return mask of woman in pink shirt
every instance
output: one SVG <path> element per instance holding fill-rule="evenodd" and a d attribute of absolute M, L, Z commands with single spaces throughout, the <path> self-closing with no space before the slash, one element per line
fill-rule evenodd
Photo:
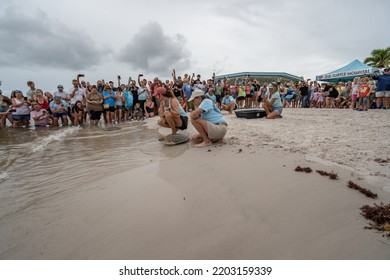
<path fill-rule="evenodd" d="M 50 116 L 46 109 L 42 109 L 41 105 L 37 102 L 33 103 L 33 105 L 34 110 L 32 111 L 31 112 L 31 116 L 34 120 L 35 124 L 35 126 L 46 126 L 50 124 L 49 120 Z"/>

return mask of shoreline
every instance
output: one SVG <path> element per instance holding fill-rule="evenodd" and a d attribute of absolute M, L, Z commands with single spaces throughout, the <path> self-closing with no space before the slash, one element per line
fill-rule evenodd
<path fill-rule="evenodd" d="M 0 232 L 0 258 L 5 259 L 249 259 L 390 259 L 390 240 L 375 231 L 362 229 L 369 223 L 360 214 L 359 208 L 364 205 L 390 201 L 390 193 L 382 189 L 388 182 L 387 177 L 362 173 L 306 160 L 307 156 L 316 156 L 325 161 L 338 157 L 340 162 L 350 164 L 350 168 L 355 169 L 363 166 L 352 160 L 347 151 L 343 154 L 331 144 L 313 145 L 311 139 L 318 140 L 323 132 L 332 140 L 348 123 L 362 120 L 344 119 L 344 126 L 330 132 L 328 127 L 334 124 L 334 117 L 328 116 L 323 128 L 329 130 L 313 134 L 318 130 L 305 121 L 307 116 L 313 117 L 313 111 L 294 112 L 287 110 L 286 116 L 281 120 L 243 119 L 227 116 L 229 129 L 224 142 L 205 148 L 192 148 L 189 143 L 168 148 L 173 152 L 188 147 L 185 153 L 168 160 L 157 161 L 86 184 L 75 194 L 71 192 L 44 200 L 41 206 L 30 209 L 2 221 Z M 333 181 L 314 172 L 310 174 L 294 172 L 296 165 L 337 172 L 341 180 Z M 346 183 L 349 179 L 378 194 L 379 198 L 375 200 L 364 196 L 355 190 L 347 188 Z M 299 133 L 289 130 L 289 125 L 299 118 L 306 130 Z M 381 132 L 374 149 L 386 149 L 387 135 Z M 367 159 L 376 155 L 362 153 L 361 157 L 366 157 L 365 164 L 375 171 L 377 162 Z M 156 118 L 148 120 L 148 128 L 154 128 Z M 372 178 L 383 184 L 370 184 L 367 179 Z M 366 121 L 364 129 L 372 124 L 375 119 Z M 302 146 L 296 142 L 304 134 Z M 286 136 L 277 138 L 283 131 Z M 346 143 L 340 136 L 338 142 Z M 359 128 L 351 133 L 360 133 Z M 163 134 L 170 131 L 162 129 Z"/>

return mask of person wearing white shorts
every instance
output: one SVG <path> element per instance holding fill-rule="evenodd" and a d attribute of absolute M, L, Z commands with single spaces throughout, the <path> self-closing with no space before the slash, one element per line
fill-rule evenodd
<path fill-rule="evenodd" d="M 373 76 L 373 79 L 378 81 L 377 84 L 376 100 L 377 108 L 379 108 L 383 103 L 383 109 L 390 109 L 390 68 L 385 68 L 383 71 L 383 75 Z"/>

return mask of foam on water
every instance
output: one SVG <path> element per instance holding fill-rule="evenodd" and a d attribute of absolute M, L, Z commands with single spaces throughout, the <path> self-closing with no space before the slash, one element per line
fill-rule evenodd
<path fill-rule="evenodd" d="M 6 130 L 0 131 L 0 219 L 21 213 L 29 207 L 46 207 L 46 201 L 50 201 L 54 196 L 63 196 L 68 195 L 75 196 L 84 189 L 79 186 L 110 176 L 147 164 L 161 160 L 168 157 L 177 156 L 177 154 L 172 155 L 171 151 L 176 151 L 180 154 L 184 152 L 185 148 L 167 149 L 157 140 L 158 135 L 157 131 L 148 129 L 143 123 L 127 123 L 119 126 L 119 130 L 107 131 L 97 127 L 72 127 L 26 130 Z"/>
<path fill-rule="evenodd" d="M 35 145 L 34 144 L 31 148 L 33 152 L 42 151 L 51 143 L 54 141 L 61 141 L 65 139 L 68 136 L 72 134 L 81 129 L 80 127 L 67 127 L 67 128 L 49 135 L 39 140 L 39 144 Z"/>

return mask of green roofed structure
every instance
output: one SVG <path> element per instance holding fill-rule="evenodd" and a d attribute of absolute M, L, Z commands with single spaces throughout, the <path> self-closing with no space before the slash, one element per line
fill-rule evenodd
<path fill-rule="evenodd" d="M 216 80 L 222 80 L 225 78 L 231 80 L 235 79 L 242 80 L 246 79 L 255 80 L 259 81 L 260 83 L 267 82 L 279 81 L 282 82 L 288 82 L 293 81 L 293 82 L 302 80 L 302 77 L 299 77 L 288 73 L 282 72 L 241 72 L 237 73 L 220 75 L 216 76 Z"/>

